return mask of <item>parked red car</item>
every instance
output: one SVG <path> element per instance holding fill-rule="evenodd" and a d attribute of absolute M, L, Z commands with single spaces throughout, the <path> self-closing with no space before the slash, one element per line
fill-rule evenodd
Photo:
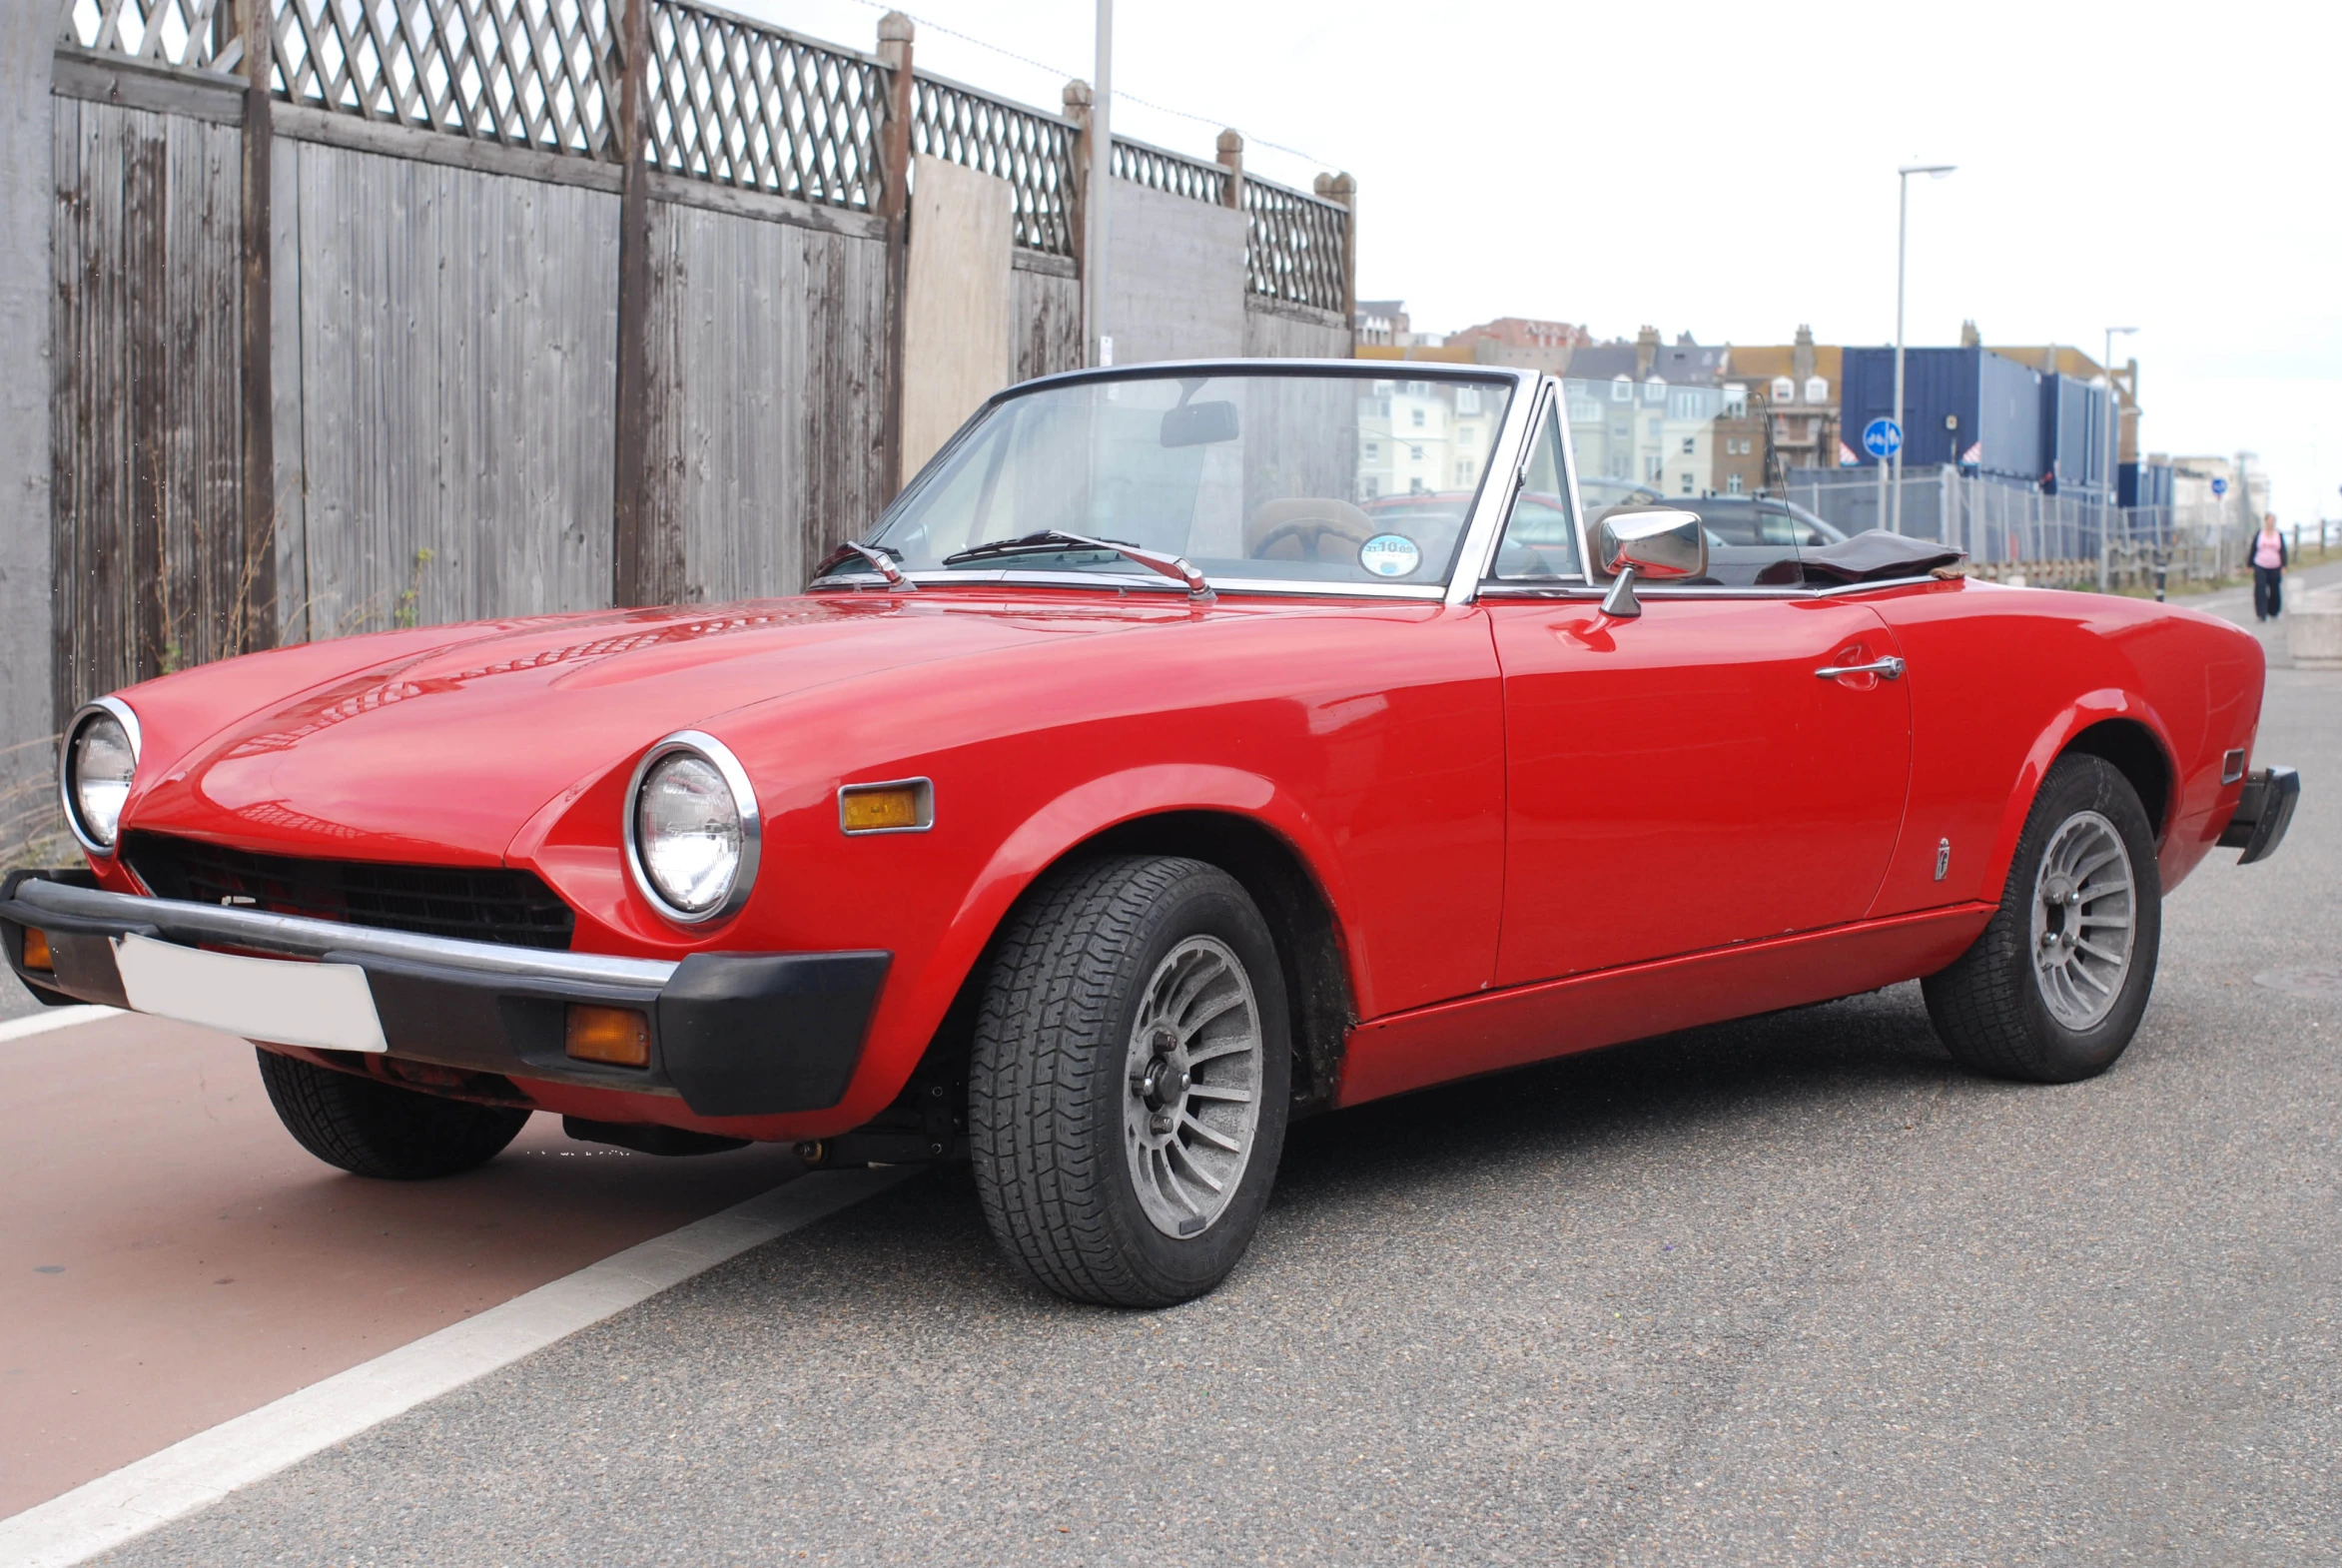
<path fill-rule="evenodd" d="M 1142 1306 L 1208 1291 L 1238 1260 L 1266 1201 L 1288 1120 L 1479 1073 L 1918 978 L 1947 1048 L 1982 1072 L 2055 1083 L 2106 1069 L 2136 1030 L 2157 964 L 2159 902 L 2216 844 L 2272 852 L 2299 789 L 2288 769 L 2248 771 L 2264 680 L 2259 644 L 2226 623 L 2149 602 L 1965 581 L 1936 547 L 1875 534 L 1764 560 L 1713 564 L 1697 517 L 1649 505 L 1583 522 L 1557 384 L 1526 372 L 1235 361 L 1078 373 L 1001 393 L 799 597 L 403 630 L 275 650 L 173 675 L 100 699 L 73 722 L 60 784 L 88 869 L 12 874 L 0 896 L 8 960 L 37 995 L 120 1005 L 247 1035 L 287 1128 L 322 1160 L 372 1177 L 443 1176 L 492 1159 L 534 1110 L 562 1115 L 572 1135 L 672 1155 L 787 1140 L 817 1164 L 972 1160 L 989 1222 L 1013 1259 L 1068 1296 Z M 1423 462 L 1439 484 L 1391 507 L 1397 463 Z"/>

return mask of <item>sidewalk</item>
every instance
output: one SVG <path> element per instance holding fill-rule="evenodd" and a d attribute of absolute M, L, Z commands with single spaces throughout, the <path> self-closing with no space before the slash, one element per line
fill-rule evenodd
<path fill-rule="evenodd" d="M 2289 669 L 2293 667 L 2286 636 L 2287 619 L 2281 615 L 2276 621 L 2257 623 L 2252 618 L 2252 589 L 2247 585 L 2186 597 L 2172 596 L 2168 602 L 2225 618 L 2253 632 L 2263 644 L 2270 669 Z M 2311 591 L 2342 585 L 2342 561 L 2335 561 L 2285 574 L 2284 599 L 2289 609 Z"/>

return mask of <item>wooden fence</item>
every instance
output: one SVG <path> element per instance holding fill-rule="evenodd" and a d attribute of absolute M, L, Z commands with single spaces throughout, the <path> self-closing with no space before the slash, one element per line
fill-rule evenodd
<path fill-rule="evenodd" d="M 844 50 L 683 0 L 68 0 L 56 57 L 53 356 L 54 707 L 60 718 L 91 695 L 181 665 L 257 647 L 396 625 L 626 603 L 714 600 L 797 589 L 819 552 L 868 523 L 892 493 L 903 382 L 901 316 L 911 158 L 921 152 L 1000 178 L 1014 195 L 1011 377 L 1082 364 L 1081 213 L 1091 162 L 1081 92 L 1052 114 L 914 71 L 909 25 L 890 15 L 875 55 Z M 1118 141 L 1116 176 L 1246 214 L 1244 352 L 1347 355 L 1353 278 L 1346 178 L 1306 194 L 1244 176 L 1239 150 L 1210 163 Z"/>

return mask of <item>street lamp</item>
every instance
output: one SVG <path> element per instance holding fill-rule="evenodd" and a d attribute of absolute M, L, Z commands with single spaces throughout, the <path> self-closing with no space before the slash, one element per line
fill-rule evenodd
<path fill-rule="evenodd" d="M 2113 337 L 2135 335 L 2139 330 L 2134 327 L 2107 327 L 2105 332 L 2105 353 L 2101 363 L 2106 377 L 2108 395 L 2108 429 L 2105 492 L 2101 507 L 2101 542 L 2098 581 L 2099 592 L 2107 592 L 2110 586 L 2111 526 L 2117 513 L 2120 410 L 2111 357 Z"/>
<path fill-rule="evenodd" d="M 1086 191 L 1087 219 L 1083 268 L 1090 365 L 1111 365 L 1114 352 L 1107 314 L 1107 297 L 1110 195 L 1114 184 L 1112 121 L 1113 0 L 1097 0 L 1095 42 L 1096 89 L 1088 131 L 1091 142 L 1091 167 Z"/>
<path fill-rule="evenodd" d="M 1950 164 L 1910 164 L 1899 167 L 1899 222 L 1897 316 L 1893 419 L 1899 432 L 1904 425 L 1905 371 L 1905 290 L 1908 241 L 1908 179 L 1915 174 L 1924 174 L 1941 181 L 1957 167 Z M 1900 534 L 1903 466 L 1903 443 L 1899 441 L 1892 456 L 1893 478 L 1892 510 L 1888 518 L 1889 531 Z M 1882 462 L 1882 489 L 1888 487 L 1887 462 Z"/>

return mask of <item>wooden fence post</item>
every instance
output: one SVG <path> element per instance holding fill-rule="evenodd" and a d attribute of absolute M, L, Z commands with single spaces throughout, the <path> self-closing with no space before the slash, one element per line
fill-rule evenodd
<path fill-rule="evenodd" d="M 612 598 L 619 607 L 667 602 L 680 597 L 681 581 L 668 582 L 665 556 L 646 502 L 650 421 L 649 354 L 651 267 L 647 178 L 649 34 L 649 0 L 625 0 L 619 33 L 619 105 L 613 140 L 623 166 L 619 226 L 612 527 Z"/>
<path fill-rule="evenodd" d="M 890 500 L 904 480 L 901 469 L 906 366 L 906 315 L 911 137 L 914 106 L 913 23 L 901 12 L 884 13 L 878 24 L 878 58 L 889 73 L 886 116 L 881 138 L 882 180 L 879 214 L 886 222 L 887 272 L 887 327 L 883 434 L 884 491 Z"/>
<path fill-rule="evenodd" d="M 1217 162 L 1229 172 L 1223 195 L 1224 206 L 1240 212 L 1244 208 L 1243 185 L 1243 137 L 1233 129 L 1222 129 L 1217 138 Z"/>
<path fill-rule="evenodd" d="M 1344 207 L 1348 213 L 1343 228 L 1343 316 L 1354 332 L 1356 313 L 1356 292 L 1355 288 L 1357 233 L 1356 183 L 1347 172 L 1333 175 L 1319 174 L 1314 181 L 1315 194 Z"/>
<path fill-rule="evenodd" d="M 271 176 L 273 132 L 271 83 L 275 0 L 242 0 L 241 30 L 246 79 L 242 149 L 240 224 L 241 274 L 240 566 L 224 651 L 238 653 L 274 646 L 278 640 L 275 542 L 276 508 L 274 434 Z"/>
<path fill-rule="evenodd" d="M 1095 337 L 1086 313 L 1089 297 L 1089 239 L 1087 206 L 1093 173 L 1093 91 L 1089 84 L 1077 78 L 1066 83 L 1061 96 L 1063 116 L 1077 127 L 1074 144 L 1069 151 L 1070 188 L 1067 194 L 1067 217 L 1071 255 L 1075 263 L 1078 291 L 1081 340 L 1086 347 Z M 1081 364 L 1088 364 L 1089 350 L 1085 347 Z"/>

